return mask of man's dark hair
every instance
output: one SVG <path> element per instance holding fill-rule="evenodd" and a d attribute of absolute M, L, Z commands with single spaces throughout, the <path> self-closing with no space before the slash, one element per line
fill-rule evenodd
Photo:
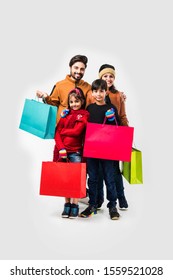
<path fill-rule="evenodd" d="M 107 84 L 105 80 L 99 79 L 95 79 L 97 80 L 94 80 L 91 86 L 91 90 L 93 91 L 94 90 L 98 90 L 99 89 L 108 91 L 107 90 Z"/>
<path fill-rule="evenodd" d="M 74 63 L 78 62 L 82 62 L 85 66 L 86 69 L 87 65 L 88 59 L 86 56 L 82 55 L 77 55 L 73 57 L 72 57 L 69 63 L 70 68 Z"/>

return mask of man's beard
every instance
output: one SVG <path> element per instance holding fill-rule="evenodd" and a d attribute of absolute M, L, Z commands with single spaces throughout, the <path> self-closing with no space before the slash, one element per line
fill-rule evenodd
<path fill-rule="evenodd" d="M 83 75 L 84 74 L 74 72 L 73 74 L 71 71 L 71 75 L 76 81 L 80 81 L 82 79 Z M 78 77 L 74 76 L 77 74 L 78 74 Z"/>

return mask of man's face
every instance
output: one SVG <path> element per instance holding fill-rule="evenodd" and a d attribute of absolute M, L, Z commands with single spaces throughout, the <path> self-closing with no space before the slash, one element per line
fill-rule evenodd
<path fill-rule="evenodd" d="M 73 64 L 70 68 L 70 74 L 73 79 L 77 81 L 80 81 L 84 75 L 85 71 L 85 65 L 81 62 L 77 62 Z"/>

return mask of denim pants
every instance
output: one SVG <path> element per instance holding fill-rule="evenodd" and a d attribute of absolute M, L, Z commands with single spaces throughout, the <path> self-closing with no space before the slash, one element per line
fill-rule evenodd
<path fill-rule="evenodd" d="M 87 158 L 87 168 L 89 179 L 88 177 L 89 197 L 89 205 L 97 207 L 98 184 L 99 180 L 99 168 L 100 164 L 103 172 L 103 178 L 105 181 L 107 197 L 108 202 L 107 207 L 110 208 L 115 207 L 116 205 L 117 196 L 115 184 L 115 177 L 114 172 L 115 174 L 114 167 L 114 161 L 110 160 L 97 159 L 93 158 Z"/>
<path fill-rule="evenodd" d="M 119 161 L 114 161 L 114 168 L 115 182 L 117 194 L 117 198 L 120 198 L 125 196 L 124 192 L 124 188 L 122 175 L 119 166 Z M 104 193 L 103 188 L 104 190 L 103 183 L 103 179 L 104 181 L 103 174 L 102 166 L 100 164 L 99 169 L 99 174 L 98 178 L 99 178 L 98 182 L 97 193 L 97 202 L 99 203 L 103 203 L 104 199 Z"/>
<path fill-rule="evenodd" d="M 81 162 L 82 156 L 81 158 L 81 153 L 79 152 L 75 152 L 73 153 L 68 153 L 67 157 L 69 160 L 69 161 L 74 163 Z"/>

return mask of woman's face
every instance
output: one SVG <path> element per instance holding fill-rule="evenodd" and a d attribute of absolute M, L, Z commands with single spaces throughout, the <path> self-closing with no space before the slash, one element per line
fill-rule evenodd
<path fill-rule="evenodd" d="M 110 73 L 105 73 L 102 77 L 101 79 L 105 80 L 107 84 L 108 88 L 109 89 L 113 84 L 115 79 L 114 75 L 113 75 Z"/>

